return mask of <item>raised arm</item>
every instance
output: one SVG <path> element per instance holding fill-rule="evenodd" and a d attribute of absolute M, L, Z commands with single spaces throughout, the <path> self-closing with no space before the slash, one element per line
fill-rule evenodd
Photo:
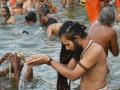
<path fill-rule="evenodd" d="M 15 76 L 15 79 L 18 86 L 19 82 L 19 74 L 20 76 L 18 64 L 21 64 L 19 63 L 18 62 L 17 58 L 18 60 L 17 55 L 16 53 L 14 56 L 13 54 L 13 58 L 12 56 L 11 61 L 13 68 Z"/>
<path fill-rule="evenodd" d="M 30 80 L 33 78 L 33 70 L 32 66 L 28 66 L 27 71 L 25 76 L 25 80 L 29 81 Z"/>
<path fill-rule="evenodd" d="M 48 38 L 51 39 L 52 37 L 52 29 L 54 29 L 50 26 L 52 25 L 48 26 L 47 31 Z"/>

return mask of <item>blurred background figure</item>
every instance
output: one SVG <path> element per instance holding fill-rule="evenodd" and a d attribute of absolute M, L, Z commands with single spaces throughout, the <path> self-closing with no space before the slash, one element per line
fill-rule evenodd
<path fill-rule="evenodd" d="M 15 22 L 16 22 L 14 17 L 12 16 L 11 15 L 9 8 L 7 6 L 3 6 L 1 9 L 2 20 L 2 24 L 15 24 Z"/>

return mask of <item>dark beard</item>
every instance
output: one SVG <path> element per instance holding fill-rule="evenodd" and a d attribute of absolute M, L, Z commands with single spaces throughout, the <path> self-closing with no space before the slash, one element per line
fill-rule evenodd
<path fill-rule="evenodd" d="M 73 56 L 73 58 L 77 61 L 81 60 L 80 59 L 80 56 L 83 50 L 83 48 L 80 44 L 79 46 L 76 42 L 73 42 L 75 46 L 75 50 L 73 52 L 72 50 Z"/>

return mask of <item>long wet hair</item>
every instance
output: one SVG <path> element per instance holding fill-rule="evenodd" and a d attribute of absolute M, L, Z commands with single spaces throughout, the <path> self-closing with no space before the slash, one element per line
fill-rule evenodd
<path fill-rule="evenodd" d="M 73 41 L 77 38 L 75 37 L 76 35 L 80 36 L 81 39 L 83 39 L 87 37 L 87 33 L 85 32 L 86 28 L 84 25 L 77 23 L 79 22 L 75 22 L 70 26 L 64 31 L 65 30 L 60 30 L 59 33 L 59 37 L 62 37 L 60 36 L 65 35 L 67 39 L 71 40 L 72 41 Z"/>
<path fill-rule="evenodd" d="M 6 6 L 1 7 L 5 9 L 7 13 L 5 21 L 6 24 L 7 21 L 11 16 L 9 8 Z"/>
<path fill-rule="evenodd" d="M 74 42 L 73 36 L 74 36 L 72 32 L 73 31 L 75 31 L 74 35 L 75 33 L 80 35 L 80 33 L 78 33 L 79 29 L 80 31 L 82 27 L 83 30 L 87 28 L 85 26 L 81 27 L 82 25 L 79 24 L 79 23 L 71 21 L 66 21 L 61 27 L 59 33 L 58 32 L 59 37 L 60 37 L 65 34 L 66 35 L 68 39 L 72 40 Z M 73 53 L 72 51 L 66 50 L 65 44 L 64 46 L 62 43 L 62 46 L 60 56 L 60 63 L 67 65 L 73 57 L 76 61 L 79 61 L 80 56 L 83 50 L 84 49 L 80 48 L 75 52 Z M 58 72 L 57 86 L 57 90 L 70 90 L 70 83 L 67 82 L 67 78 L 63 76 L 59 73 Z M 84 38 L 87 36 L 86 32 L 83 36 L 83 34 L 81 35 L 83 39 Z"/>
<path fill-rule="evenodd" d="M 115 21 L 115 11 L 113 7 L 109 5 L 109 6 L 104 7 L 101 12 L 99 18 L 99 22 L 104 25 L 111 26 Z"/>

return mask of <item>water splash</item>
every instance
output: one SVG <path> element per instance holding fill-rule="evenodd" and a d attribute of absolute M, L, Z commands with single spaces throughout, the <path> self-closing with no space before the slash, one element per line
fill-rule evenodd
<path fill-rule="evenodd" d="M 19 84 L 19 90 L 27 90 L 27 86 L 26 88 L 27 84 L 27 80 L 26 82 L 25 77 L 27 70 L 28 67 L 27 64 L 24 64 L 20 77 Z"/>

